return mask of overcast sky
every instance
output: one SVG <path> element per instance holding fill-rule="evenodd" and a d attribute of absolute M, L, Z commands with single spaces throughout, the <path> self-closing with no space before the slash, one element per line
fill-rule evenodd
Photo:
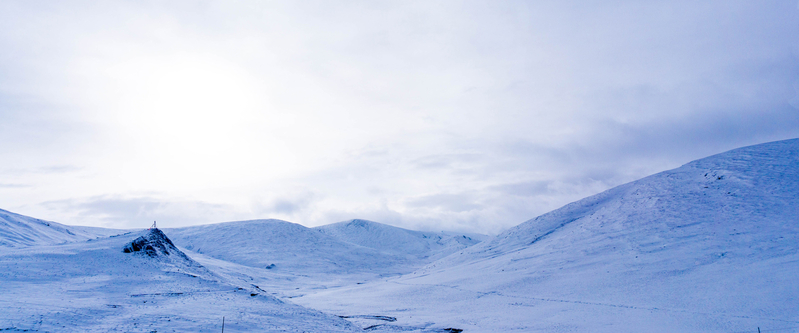
<path fill-rule="evenodd" d="M 124 228 L 149 226 L 156 219 L 162 227 L 275 217 L 311 227 L 359 217 L 417 230 L 453 230 L 493 234 L 582 197 L 703 157 L 745 145 L 799 137 L 799 3 L 795 1 L 239 1 L 26 1 L 0 1 L 0 208 L 60 223 Z"/>

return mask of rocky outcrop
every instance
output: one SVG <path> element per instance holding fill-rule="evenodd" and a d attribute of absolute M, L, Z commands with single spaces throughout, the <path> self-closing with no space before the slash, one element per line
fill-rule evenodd
<path fill-rule="evenodd" d="M 168 256 L 173 254 L 185 257 L 185 254 L 178 250 L 167 236 L 160 230 L 156 228 L 152 228 L 145 234 L 135 239 L 124 247 L 123 252 L 128 253 L 140 253 L 151 257 Z"/>

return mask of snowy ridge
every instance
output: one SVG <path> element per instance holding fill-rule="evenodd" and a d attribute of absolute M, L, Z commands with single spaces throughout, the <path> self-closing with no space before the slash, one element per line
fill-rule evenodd
<path fill-rule="evenodd" d="M 217 326 L 220 313 L 236 320 L 227 328 L 243 331 L 348 331 L 360 329 L 344 319 L 279 301 L 275 296 L 287 299 L 303 296 L 310 292 L 346 285 L 356 285 L 368 280 L 410 272 L 439 257 L 477 242 L 462 235 L 414 232 L 373 222 L 360 221 L 351 226 L 369 227 L 364 229 L 344 230 L 335 236 L 318 228 L 313 229 L 281 220 L 253 220 L 166 230 L 150 229 L 103 237 L 121 231 L 66 226 L 51 224 L 55 231 L 45 229 L 40 236 L 33 228 L 28 243 L 0 249 L 0 292 L 0 309 L 15 309 L 0 316 L 0 330 L 77 331 L 122 331 L 157 330 L 208 331 Z M 387 321 L 389 317 L 356 314 L 345 318 L 364 327 Z M 26 225 L 39 220 L 9 213 Z M 213 305 L 198 312 L 189 305 L 196 302 Z M 408 249 L 404 254 L 400 242 L 389 242 L 393 238 L 408 242 Z M 391 248 L 376 246 L 387 241 Z M 380 240 L 368 243 L 370 237 Z M 46 237 L 50 232 L 59 237 Z"/>
<path fill-rule="evenodd" d="M 365 220 L 355 220 L 314 228 L 308 228 L 301 225 L 279 220 L 251 220 L 172 229 L 167 230 L 176 244 L 190 251 L 234 263 L 252 267 L 267 269 L 273 272 L 305 276 L 322 274 L 344 276 L 350 274 L 368 273 L 376 276 L 393 275 L 409 272 L 433 260 L 476 243 L 474 239 L 463 236 L 412 231 Z"/>
<path fill-rule="evenodd" d="M 170 266 L 175 268 L 178 272 L 192 272 L 197 275 L 211 276 L 211 273 L 201 265 L 190 258 L 176 247 L 166 235 L 160 230 L 156 228 L 152 228 L 139 233 L 139 236 L 123 247 L 123 253 L 129 253 L 144 256 L 153 260 L 157 260 Z"/>
<path fill-rule="evenodd" d="M 48 245 L 88 240 L 92 238 L 108 236 L 121 233 L 121 230 L 87 227 L 80 227 L 68 226 L 54 222 L 42 220 L 21 215 L 0 209 L 0 247 L 14 247 L 38 245 Z"/>
<path fill-rule="evenodd" d="M 394 273 L 394 267 L 411 264 L 410 260 L 403 256 L 387 255 L 373 249 L 343 242 L 316 230 L 297 224 L 279 220 L 254 220 L 250 221 L 231 222 L 174 229 L 167 229 L 176 244 L 188 250 L 218 259 L 247 266 L 269 269 L 276 272 L 289 272 L 303 275 L 312 274 L 346 274 L 364 271 L 372 271 Z"/>
<path fill-rule="evenodd" d="M 148 245 L 158 248 L 169 240 L 160 231 L 147 230 L 112 237 L 58 245 L 25 247 L 0 251 L 0 331 L 83 332 L 215 332 L 220 330 L 222 316 L 226 317 L 226 330 L 243 332 L 264 331 L 312 331 L 353 332 L 356 328 L 343 319 L 281 301 L 249 285 L 237 285 L 221 279 L 168 246 L 155 250 L 156 256 L 147 255 L 145 251 L 122 251 L 143 238 L 148 242 L 141 249 Z"/>
<path fill-rule="evenodd" d="M 703 242 L 737 243 L 743 247 L 755 239 L 742 235 L 766 237 L 761 241 L 768 242 L 774 234 L 796 235 L 798 229 L 799 195 L 799 139 L 795 139 L 741 148 L 688 163 L 680 168 L 653 175 L 609 190 L 565 206 L 514 227 L 492 239 L 464 252 L 464 256 L 492 256 L 521 249 L 555 233 L 570 224 L 581 224 L 584 231 L 588 229 L 601 235 L 609 234 L 598 229 L 607 226 L 628 230 L 635 228 L 638 232 L 620 232 L 632 238 L 638 247 L 656 247 L 670 238 L 678 243 L 686 236 L 694 239 L 704 237 Z M 472 260 L 476 258 L 448 258 L 453 261 Z M 657 239 L 643 240 L 653 236 L 651 232 L 656 232 Z M 643 235 L 644 228 L 650 236 Z"/>
<path fill-rule="evenodd" d="M 617 187 L 544 214 L 481 243 L 458 234 L 417 232 L 356 219 L 313 229 L 280 220 L 255 220 L 173 229 L 140 231 L 104 238 L 80 228 L 58 225 L 1 211 L 0 290 L 0 330 L 79 331 L 217 331 L 220 313 L 235 319 L 233 331 L 337 331 L 490 332 L 754 332 L 799 331 L 799 213 L 799 138 L 742 148 L 703 159 Z M 192 304 L 209 304 L 200 310 Z"/>
<path fill-rule="evenodd" d="M 366 220 L 355 219 L 347 221 L 316 227 L 315 229 L 345 242 L 377 250 L 386 253 L 397 255 L 409 255 L 419 259 L 432 259 L 442 257 L 476 244 L 481 241 L 466 235 L 444 232 L 437 233 L 416 231 L 404 229 Z"/>
<path fill-rule="evenodd" d="M 299 299 L 299 303 L 333 312 L 369 310 L 397 317 L 400 324 L 415 325 L 425 321 L 459 323 L 465 330 L 483 332 L 517 330 L 521 331 L 598 332 L 636 331 L 661 332 L 743 332 L 799 329 L 799 273 L 799 140 L 795 139 L 741 148 L 689 163 L 679 168 L 653 175 L 576 202 L 526 222 L 494 238 L 442 259 L 411 274 L 385 281 L 321 292 Z M 396 304 L 383 305 L 388 298 Z"/>

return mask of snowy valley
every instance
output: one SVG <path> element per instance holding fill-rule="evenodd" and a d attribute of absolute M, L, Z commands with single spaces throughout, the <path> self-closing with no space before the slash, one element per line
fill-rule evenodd
<path fill-rule="evenodd" d="M 494 237 L 458 233 L 413 231 L 364 220 L 352 220 L 314 228 L 279 220 L 254 220 L 178 228 L 123 230 L 68 226 L 0 210 L 0 331 L 77 332 L 221 332 L 223 315 L 227 332 L 619 332 L 758 332 L 799 332 L 799 138 L 741 148 L 709 157 L 602 192 L 530 220 Z"/>

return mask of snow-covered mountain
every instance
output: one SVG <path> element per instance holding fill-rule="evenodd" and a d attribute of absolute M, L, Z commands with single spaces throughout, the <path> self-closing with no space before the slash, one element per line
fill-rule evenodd
<path fill-rule="evenodd" d="M 166 236 L 156 229 L 129 233 L 113 237 L 55 245 L 0 248 L 0 331 L 77 332 L 220 332 L 223 315 L 226 320 L 226 330 L 233 332 L 296 331 L 312 331 L 353 332 L 356 328 L 343 319 L 281 301 L 252 286 L 231 284 L 198 264 L 174 247 Z"/>
<path fill-rule="evenodd" d="M 423 232 L 404 229 L 366 220 L 356 219 L 348 221 L 336 223 L 313 228 L 345 242 L 377 250 L 384 253 L 405 256 L 409 255 L 417 259 L 439 258 L 453 253 L 478 243 L 485 237 L 481 235 L 469 235 L 447 232 Z"/>
<path fill-rule="evenodd" d="M 605 191 L 528 221 L 484 242 L 468 235 L 412 231 L 363 220 L 354 220 L 313 228 L 278 220 L 243 221 L 174 229 L 137 231 L 115 236 L 122 231 L 65 226 L 0 210 L 0 330 L 79 331 L 218 331 L 221 315 L 229 318 L 232 331 L 340 331 L 487 332 L 507 331 L 532 332 L 757 332 L 799 330 L 799 195 L 799 139 L 749 146 L 713 156 Z"/>
<path fill-rule="evenodd" d="M 229 314 L 241 331 L 274 330 L 347 331 L 358 328 L 343 320 L 280 301 L 275 296 L 287 299 L 304 295 L 314 290 L 351 285 L 387 276 L 395 276 L 415 270 L 434 260 L 477 243 L 480 235 L 417 232 L 361 220 L 317 228 L 310 228 L 281 220 L 253 220 L 173 229 L 130 231 L 68 226 L 2 211 L 3 223 L 0 238 L 0 269 L 6 273 L 0 275 L 0 309 L 15 308 L 6 315 L 0 315 L 0 330 L 84 331 L 177 330 L 205 331 L 220 324 L 218 313 Z M 356 314 L 347 319 L 352 321 L 383 322 L 387 318 Z M 186 304 L 189 299 L 216 305 L 198 312 Z M 269 321 L 269 325 L 257 325 L 258 321 Z M 139 305 L 137 297 L 147 297 Z M 229 292 L 248 297 L 229 296 Z M 304 321 L 291 325 L 293 319 Z"/>
<path fill-rule="evenodd" d="M 498 236 L 433 263 L 407 276 L 322 292 L 297 299 L 298 303 L 336 313 L 371 309 L 374 313 L 402 318 L 397 324 L 413 325 L 425 322 L 456 322 L 469 331 L 573 331 L 721 332 L 768 331 L 780 328 L 799 329 L 799 145 L 799 140 L 789 140 L 742 148 L 689 163 L 681 167 L 638 180 L 576 202 L 526 222 Z"/>
<path fill-rule="evenodd" d="M 178 246 L 185 248 L 189 255 L 217 271 L 225 271 L 229 278 L 249 281 L 278 295 L 292 297 L 303 295 L 310 289 L 327 288 L 367 281 L 378 278 L 409 273 L 439 258 L 477 243 L 476 239 L 459 234 L 417 232 L 363 220 L 356 220 L 314 228 L 279 220 L 252 220 L 170 229 L 165 230 Z"/>
<path fill-rule="evenodd" d="M 254 220 L 251 221 L 232 222 L 172 229 L 167 229 L 175 243 L 187 249 L 210 257 L 248 266 L 269 269 L 275 272 L 289 272 L 301 274 L 347 274 L 367 271 L 395 274 L 404 270 L 409 270 L 406 266 L 420 263 L 407 253 L 390 251 L 349 242 L 321 229 L 313 229 L 297 224 L 279 220 Z M 404 229 L 394 228 L 397 235 L 404 235 Z M 378 223 L 370 223 L 376 227 Z"/>
<path fill-rule="evenodd" d="M 98 237 L 105 237 L 123 232 L 120 230 L 89 227 L 68 226 L 54 222 L 42 220 L 21 215 L 0 209 L 0 247 L 12 247 L 38 245 L 48 245 L 71 242 L 81 241 Z"/>

